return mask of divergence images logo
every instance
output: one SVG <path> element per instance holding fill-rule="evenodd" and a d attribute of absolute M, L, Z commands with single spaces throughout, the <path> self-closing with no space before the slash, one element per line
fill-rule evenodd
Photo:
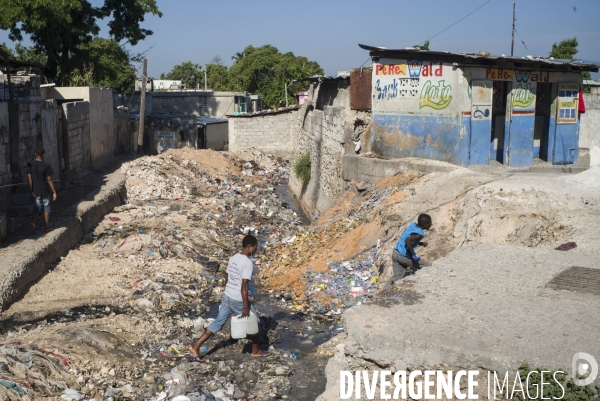
<path fill-rule="evenodd" d="M 574 383 L 579 386 L 585 386 L 592 383 L 598 375 L 598 365 L 596 360 L 591 355 L 584 352 L 579 352 L 574 355 L 572 361 L 572 376 Z M 576 376 L 582 376 L 586 374 L 586 373 L 590 373 L 586 378 L 580 379 Z"/>

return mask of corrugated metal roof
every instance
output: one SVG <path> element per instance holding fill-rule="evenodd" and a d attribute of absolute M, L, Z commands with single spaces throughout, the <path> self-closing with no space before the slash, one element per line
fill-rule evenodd
<path fill-rule="evenodd" d="M 292 81 L 294 82 L 321 82 L 331 80 L 343 80 L 350 79 L 350 76 L 342 75 L 340 76 L 335 77 L 327 76 L 316 76 L 300 78 L 295 80 Z"/>
<path fill-rule="evenodd" d="M 547 69 L 565 71 L 569 70 L 598 72 L 600 67 L 600 63 L 581 60 L 566 60 L 550 58 L 529 56 L 525 57 L 516 57 L 492 55 L 486 52 L 470 53 L 458 53 L 420 50 L 411 48 L 407 49 L 389 49 L 382 47 L 378 47 L 359 44 L 362 49 L 369 51 L 372 57 L 407 58 L 453 62 L 467 64 L 487 66 L 500 65 L 506 67 L 540 69 Z"/>
<path fill-rule="evenodd" d="M 197 124 L 200 125 L 205 125 L 219 123 L 228 123 L 227 119 L 214 118 L 202 116 L 201 117 L 197 117 Z"/>
<path fill-rule="evenodd" d="M 584 86 L 600 86 L 600 81 L 588 80 L 584 80 L 583 83 Z"/>

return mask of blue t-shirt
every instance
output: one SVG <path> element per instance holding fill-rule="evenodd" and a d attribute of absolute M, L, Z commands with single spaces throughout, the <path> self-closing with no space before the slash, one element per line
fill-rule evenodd
<path fill-rule="evenodd" d="M 418 234 L 424 237 L 424 232 L 417 224 L 417 223 L 412 222 L 404 232 L 397 243 L 395 249 L 403 255 L 408 257 L 405 240 L 408 238 L 413 234 Z M 420 244 L 421 240 L 417 240 L 412 243 L 413 250 Z"/>

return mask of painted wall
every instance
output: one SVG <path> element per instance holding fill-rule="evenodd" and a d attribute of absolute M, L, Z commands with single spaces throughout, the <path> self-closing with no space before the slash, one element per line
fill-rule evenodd
<path fill-rule="evenodd" d="M 371 131 L 372 151 L 378 156 L 385 158 L 418 157 L 441 160 L 461 165 L 468 165 L 470 117 L 469 81 L 462 70 L 450 64 L 409 60 L 393 60 L 381 59 L 379 63 L 374 64 L 372 76 L 372 104 L 373 122 Z"/>
<path fill-rule="evenodd" d="M 488 164 L 490 159 L 496 159 L 513 167 L 531 166 L 534 157 L 546 157 L 555 164 L 576 163 L 579 123 L 573 114 L 566 114 L 567 118 L 556 118 L 569 110 L 560 110 L 572 104 L 571 99 L 558 96 L 563 93 L 574 95 L 575 91 L 560 91 L 559 86 L 579 85 L 582 81 L 581 74 L 474 67 L 460 67 L 449 64 L 408 60 L 382 60 L 373 66 L 372 93 L 373 120 L 371 140 L 373 153 L 383 158 L 419 157 L 445 161 L 464 166 L 471 164 Z M 544 95 L 536 103 L 538 84 Z"/>

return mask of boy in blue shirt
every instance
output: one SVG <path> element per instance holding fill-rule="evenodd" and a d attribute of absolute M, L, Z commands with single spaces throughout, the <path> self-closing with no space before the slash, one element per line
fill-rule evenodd
<path fill-rule="evenodd" d="M 423 267 L 430 266 L 428 262 L 418 256 L 414 249 L 420 245 L 427 246 L 427 242 L 420 242 L 424 237 L 424 230 L 429 230 L 432 225 L 432 220 L 430 216 L 426 214 L 420 214 L 416 223 L 411 223 L 404 232 L 397 243 L 393 251 L 392 257 L 393 265 L 393 274 L 383 288 L 386 288 L 405 277 L 408 269 L 411 268 L 412 274 Z"/>

